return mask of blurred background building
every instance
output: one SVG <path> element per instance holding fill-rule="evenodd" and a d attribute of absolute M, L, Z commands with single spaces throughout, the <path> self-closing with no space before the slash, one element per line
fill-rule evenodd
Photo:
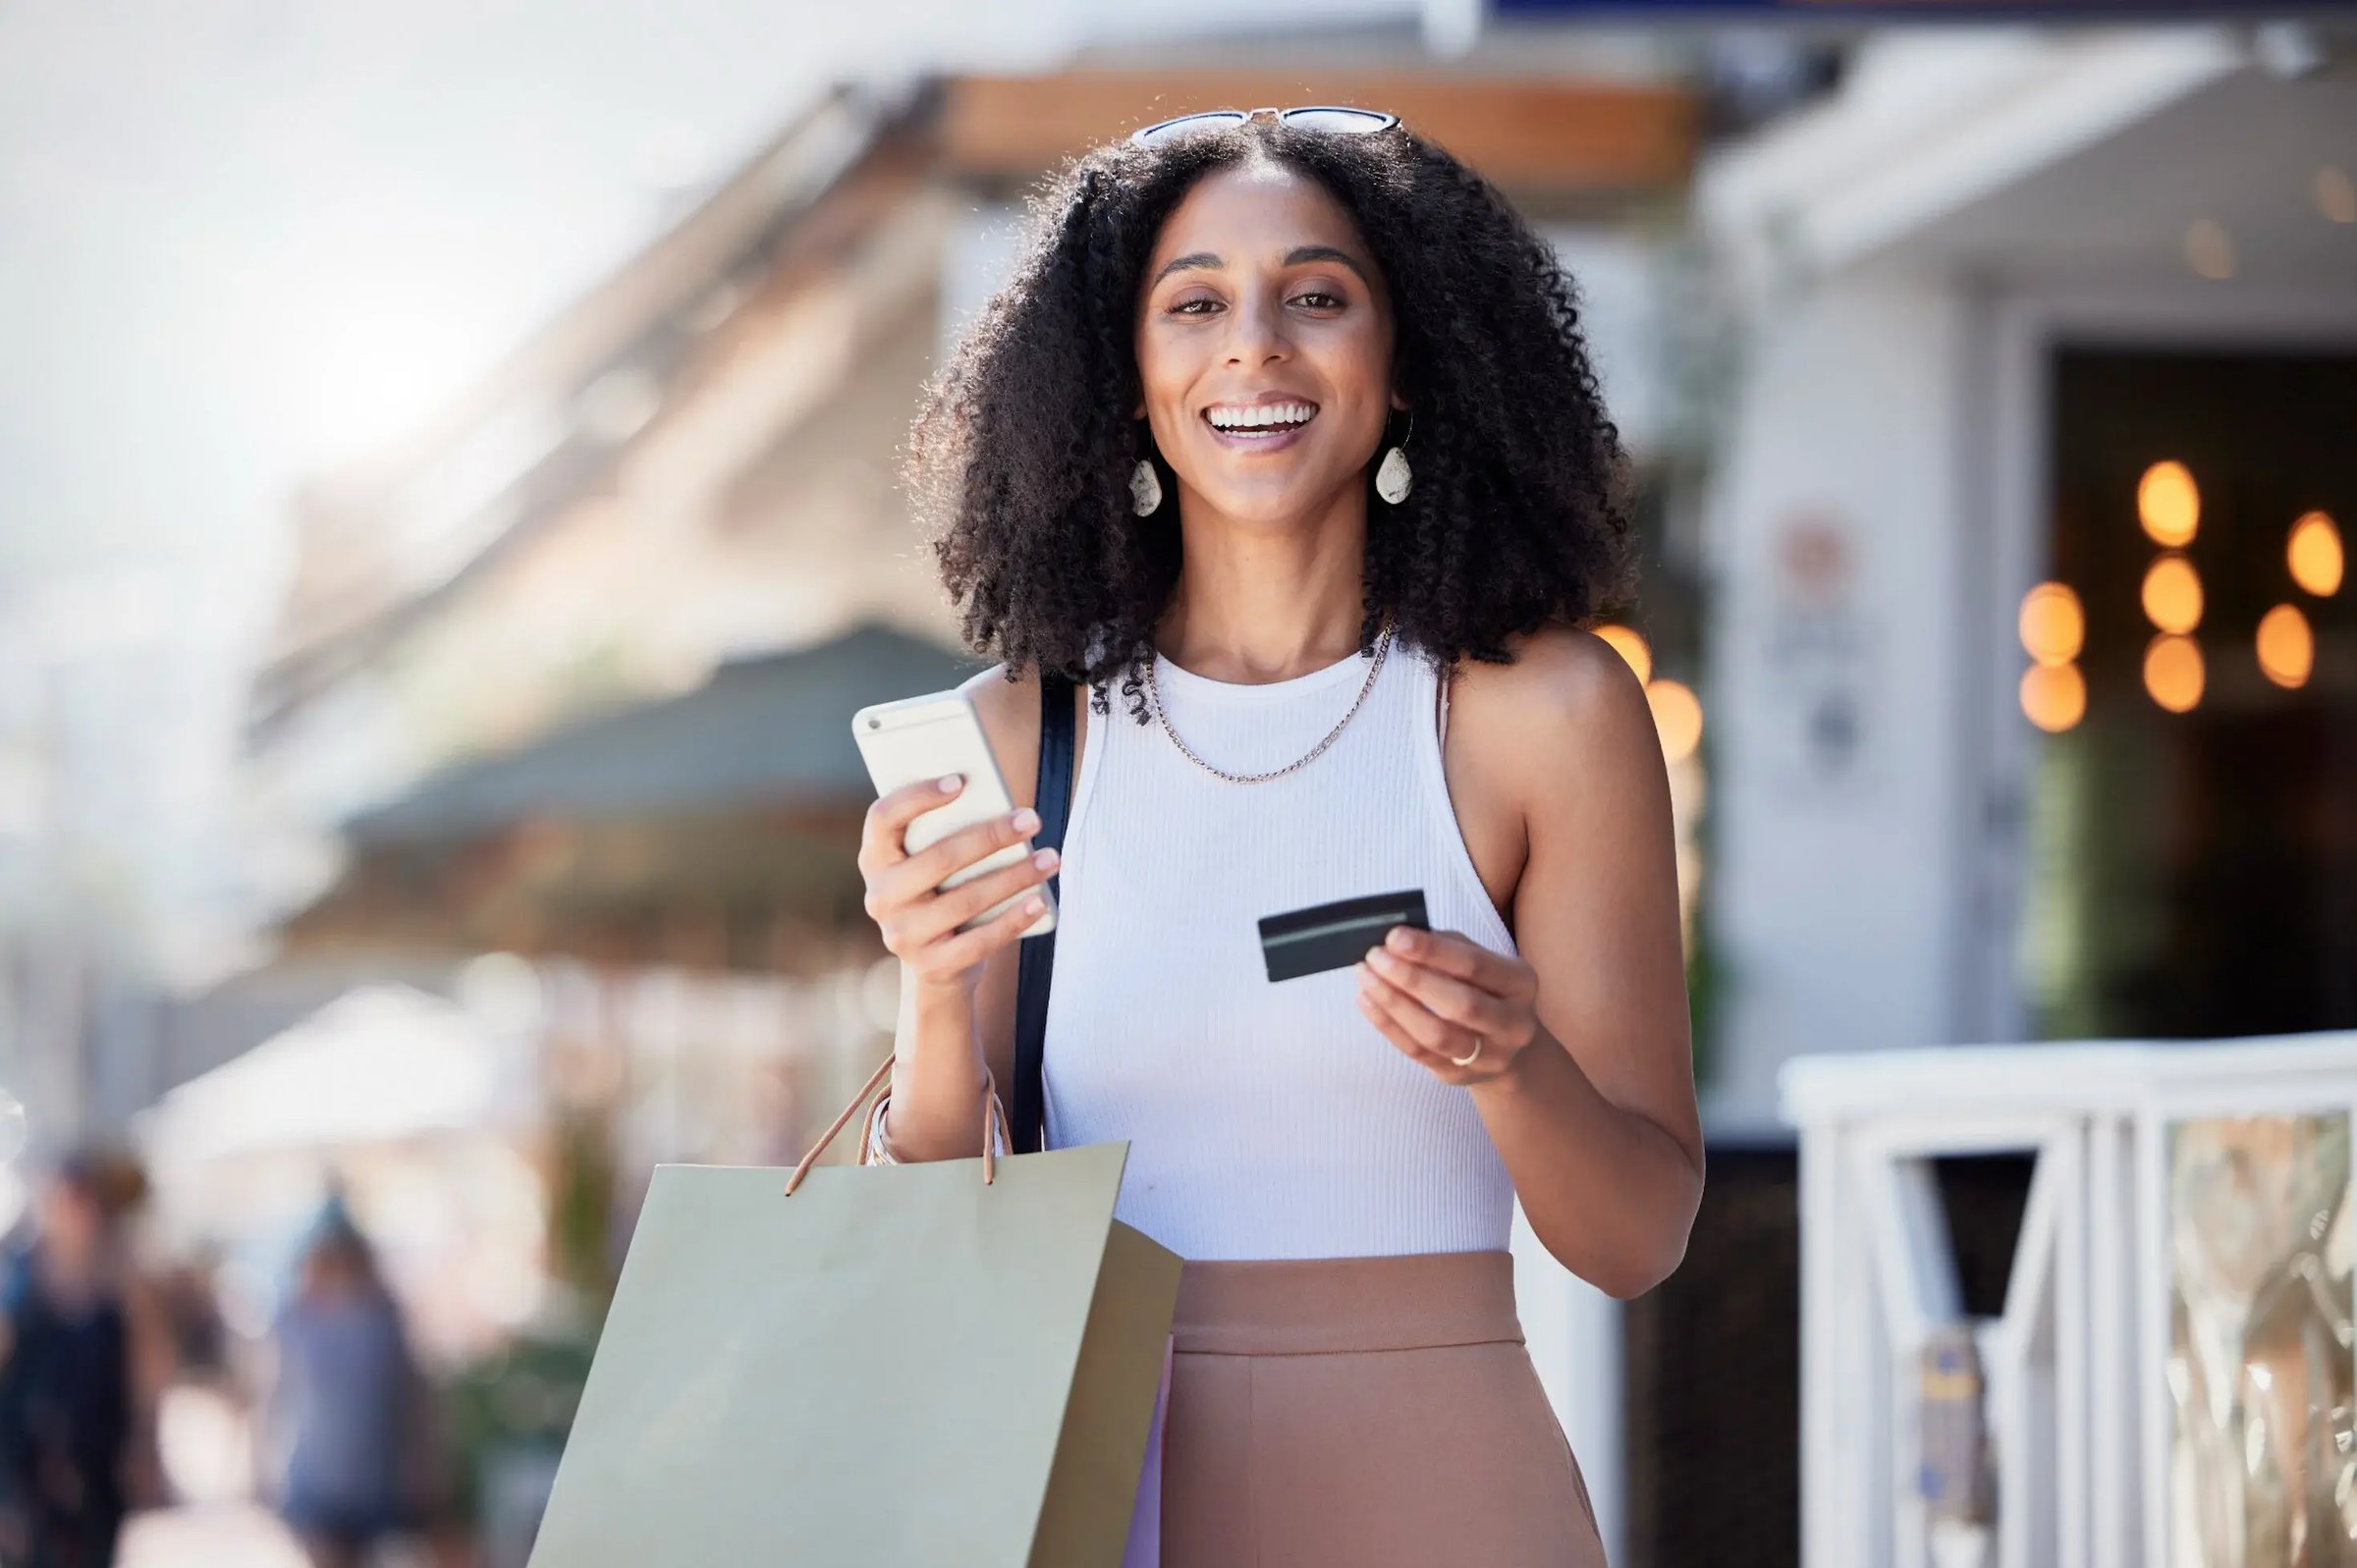
<path fill-rule="evenodd" d="M 1486 172 L 1535 220 L 1577 276 L 1608 400 L 1635 459 L 1645 590 L 1609 635 L 1649 680 L 1674 788 L 1713 1189 L 1685 1270 L 1625 1312 L 1531 1255 L 1522 1284 L 1531 1338 L 1622 1561 L 1799 1560 L 1799 1164 L 1777 1086 L 1794 1056 L 2004 1042 L 2194 1039 L 2357 1029 L 2357 610 L 2342 577 L 2357 373 L 2357 30 L 2330 8 L 2020 6 L 2001 22 L 1758 1 L 1627 11 L 1567 0 L 1122 8 L 886 6 L 822 17 L 713 1 L 576 16 L 525 3 L 336 21 L 255 3 L 153 14 L 128 58 L 113 24 L 38 6 L 1 20 L 0 225 L 32 237 L 0 265 L 0 329 L 26 343 L 0 389 L 0 1070 L 37 1158 L 95 1137 L 141 1151 L 152 1248 L 211 1259 L 231 1327 L 261 1338 L 295 1232 L 333 1176 L 372 1227 L 424 1353 L 477 1410 L 537 1409 L 481 1440 L 466 1504 L 493 1561 L 517 1558 L 638 1191 L 657 1160 L 788 1161 L 887 1047 L 897 982 L 861 910 L 852 851 L 869 789 L 844 720 L 971 671 L 893 476 L 922 379 L 1007 270 L 1025 193 L 1064 157 L 1145 121 L 1203 107 L 1341 101 L 1389 107 Z M 2034 1161 L 2002 1150 L 1941 1169 L 1951 1242 L 1976 1313 L 2001 1305 Z"/>

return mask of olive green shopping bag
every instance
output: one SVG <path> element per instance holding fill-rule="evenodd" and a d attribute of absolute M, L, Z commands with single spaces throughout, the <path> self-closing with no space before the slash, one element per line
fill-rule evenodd
<path fill-rule="evenodd" d="M 789 1564 L 983 1568 L 1113 1568 L 1121 1562 L 1171 1327 L 1180 1260 L 1112 1217 L 1128 1147 L 1124 1143 L 940 1163 L 810 1167 L 813 1161 L 884 1078 L 883 1068 L 797 1169 L 660 1165 L 652 1178 L 531 1558 L 531 1568 L 764 1568 Z"/>

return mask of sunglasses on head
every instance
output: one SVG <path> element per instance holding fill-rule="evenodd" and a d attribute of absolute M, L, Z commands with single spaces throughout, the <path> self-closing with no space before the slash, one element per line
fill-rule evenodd
<path fill-rule="evenodd" d="M 1279 109 L 1272 106 L 1243 110 L 1225 109 L 1188 114 L 1150 125 L 1132 133 L 1129 138 L 1133 144 L 1146 145 L 1198 131 L 1226 129 L 1241 126 L 1261 116 L 1273 116 L 1279 125 L 1289 129 L 1347 135 L 1381 132 L 1399 125 L 1399 117 L 1390 113 L 1350 107 L 1319 105 Z"/>

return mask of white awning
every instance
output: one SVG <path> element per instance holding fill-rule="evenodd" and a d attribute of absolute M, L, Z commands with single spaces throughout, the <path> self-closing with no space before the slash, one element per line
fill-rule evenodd
<path fill-rule="evenodd" d="M 2015 26 L 1957 34 L 1946 29 L 1893 30 L 1862 44 L 1838 92 L 1718 150 L 1697 174 L 1697 219 L 1749 287 L 1769 289 L 1853 265 L 2139 123 L 2249 66 L 2250 49 L 2229 27 L 2206 26 L 2169 28 L 2066 30 Z"/>
<path fill-rule="evenodd" d="M 268 1152 L 328 1151 L 497 1128 L 509 1123 L 524 1097 L 525 1044 L 456 1003 L 410 987 L 387 985 L 357 988 L 232 1061 L 172 1091 L 136 1122 L 138 1137 L 158 1172 L 174 1172 L 228 1158 Z"/>

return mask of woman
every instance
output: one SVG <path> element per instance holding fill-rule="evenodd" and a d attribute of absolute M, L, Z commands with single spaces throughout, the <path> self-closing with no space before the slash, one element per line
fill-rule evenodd
<path fill-rule="evenodd" d="M 1120 1216 L 1184 1257 L 1163 1483 L 1166 1564 L 1595 1564 L 1603 1559 L 1585 1490 L 1520 1344 L 1507 1254 L 1513 1199 L 1562 1265 L 1619 1298 L 1649 1290 L 1679 1261 L 1702 1186 L 1665 766 L 1639 682 L 1584 622 L 1624 590 L 1617 447 L 1583 348 L 1570 280 L 1491 186 L 1386 115 L 1328 111 L 1189 117 L 1078 159 L 1043 202 L 1028 253 L 943 372 L 917 427 L 911 470 L 970 643 L 1003 663 L 966 685 L 1017 802 L 1033 797 L 1042 668 L 1077 678 L 1078 742 L 1044 1067 L 1049 1144 L 1130 1141 Z M 959 922 L 1059 870 L 1049 851 L 942 894 L 946 875 L 1037 828 L 1030 807 L 908 856 L 902 832 L 944 788 L 922 784 L 878 801 L 861 845 L 869 907 L 904 973 L 898 1062 L 880 1143 L 899 1162 L 979 1155 L 981 1097 L 1011 1077 L 1016 942 L 1037 897 L 961 936 Z M 1420 888 L 1434 930 L 1398 929 L 1359 965 L 1272 985 L 1256 948 L 1257 918 L 1333 898 Z"/>
<path fill-rule="evenodd" d="M 278 1468 L 280 1511 L 315 1568 L 356 1568 L 384 1543 L 421 1530 L 431 1466 L 426 1449 L 427 1391 L 395 1301 L 380 1276 L 373 1249 L 339 1194 L 331 1194 L 303 1239 L 294 1290 L 273 1323 L 274 1373 L 267 1404 Z"/>

